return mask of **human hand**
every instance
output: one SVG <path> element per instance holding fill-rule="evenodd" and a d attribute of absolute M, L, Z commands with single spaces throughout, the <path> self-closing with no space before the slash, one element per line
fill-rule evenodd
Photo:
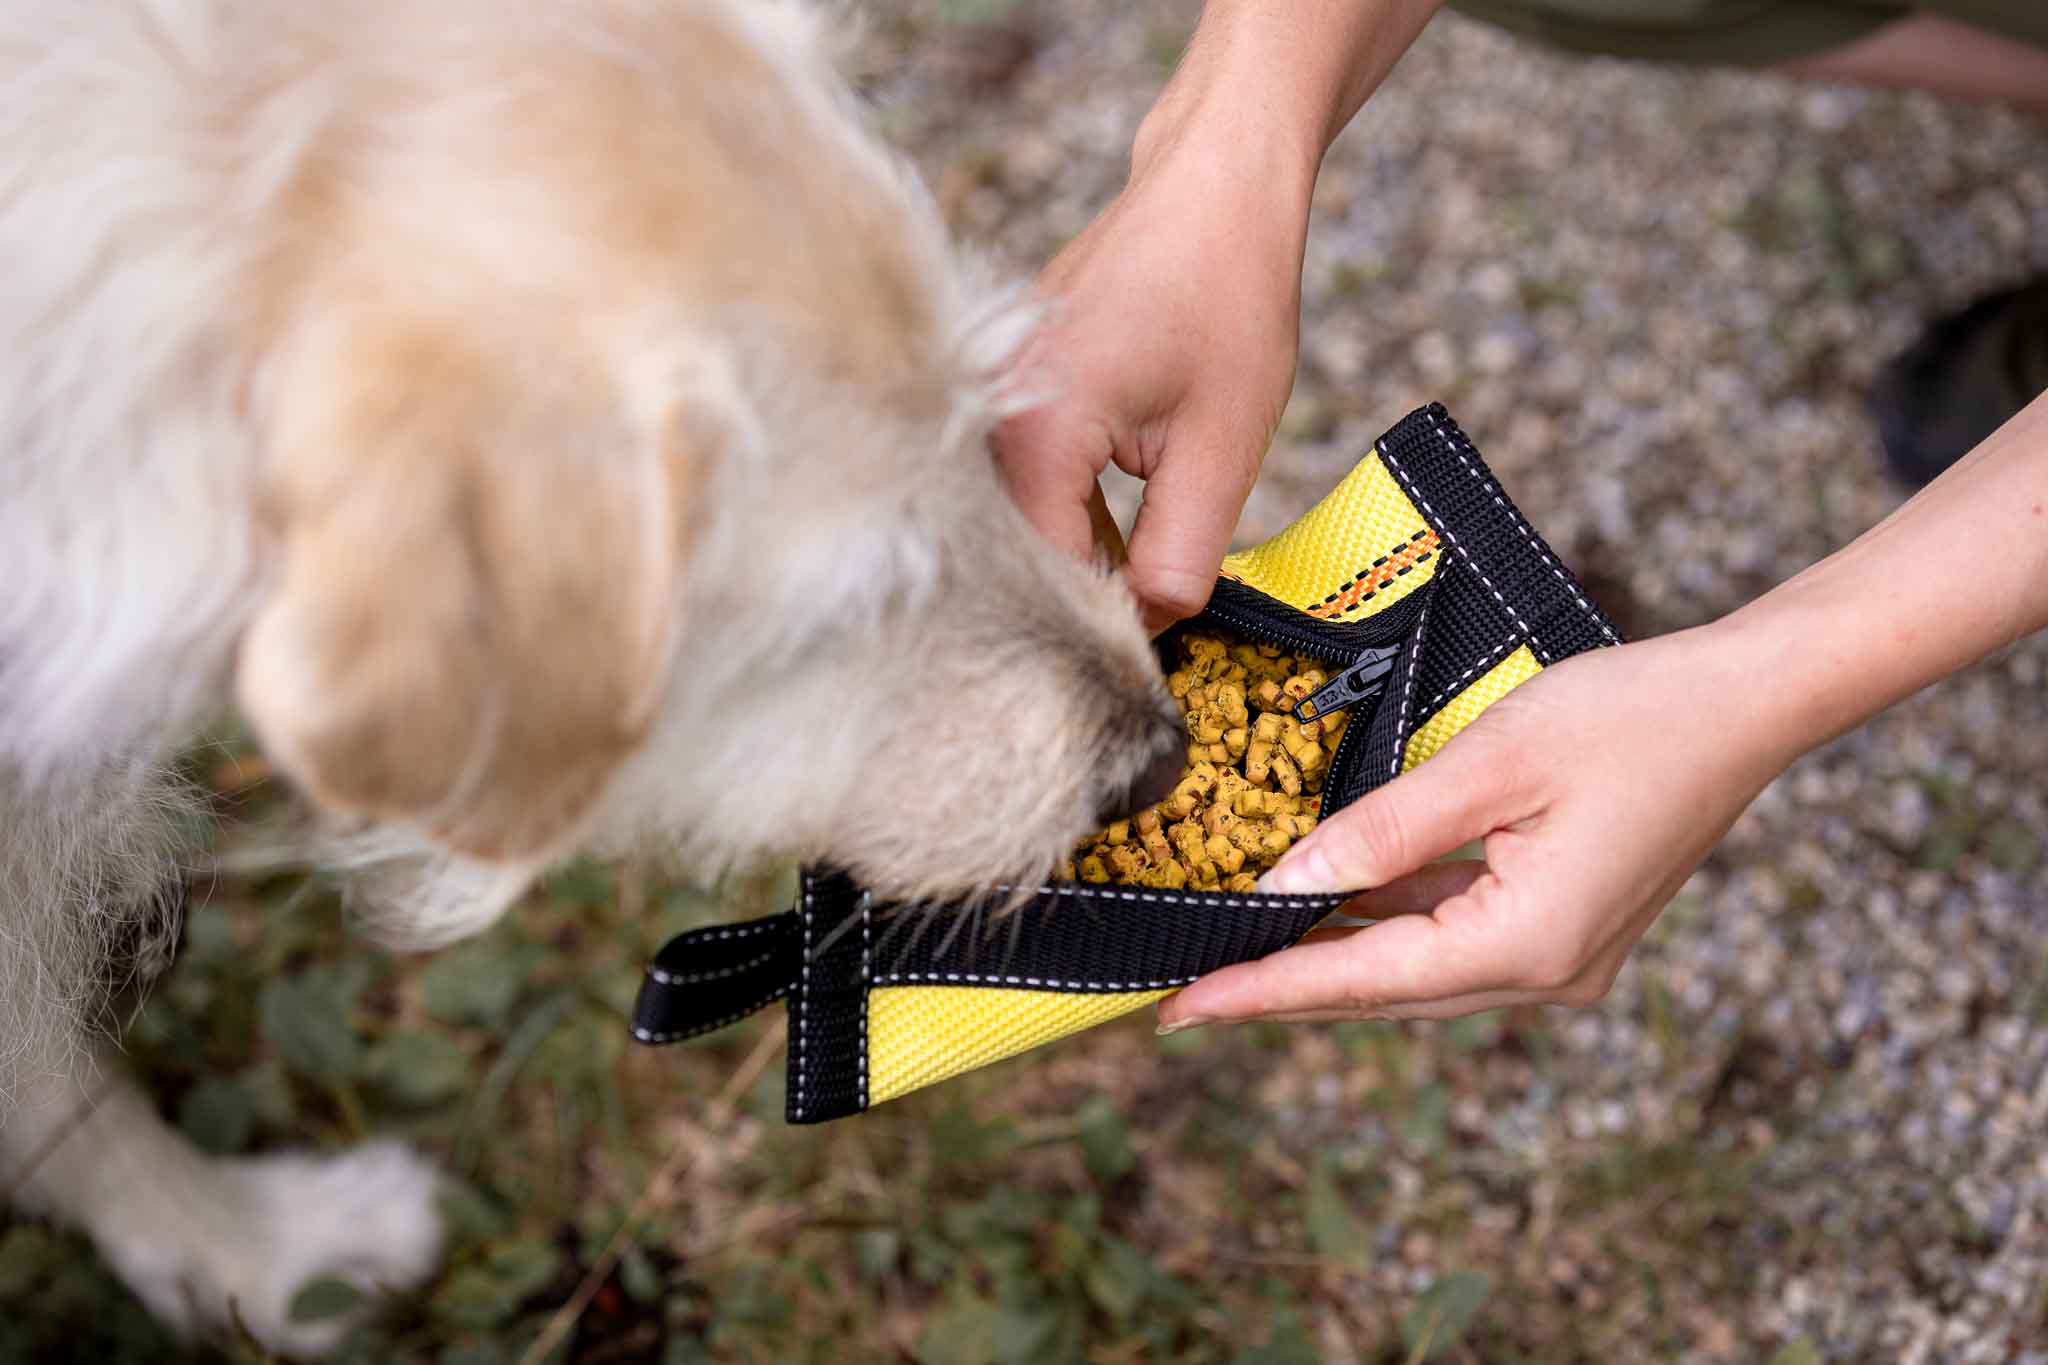
<path fill-rule="evenodd" d="M 1430 760 L 1327 820 L 1266 875 L 1260 889 L 1298 893 L 1368 888 L 1345 912 L 1384 921 L 1364 929 L 1324 929 L 1278 954 L 1211 973 L 1161 1004 L 1161 1032 L 1213 1021 L 1444 1018 L 1524 1002 L 1588 1005 L 1605 995 L 1629 950 L 1742 811 L 1803 746 L 1744 700 L 1755 694 L 1754 673 L 1740 667 L 1744 642 L 1708 627 L 1565 659 L 1497 701 Z M 1430 862 L 1474 840 L 1484 840 L 1484 860 Z"/>
<path fill-rule="evenodd" d="M 1050 541 L 1081 557 L 1104 541 L 1116 559 L 1115 528 L 1100 511 L 1097 477 L 1110 463 L 1148 482 L 1123 568 L 1149 628 L 1157 630 L 1202 608 L 1290 391 L 1296 360 L 1300 280 L 1313 161 L 1290 175 L 1250 166 L 1243 147 L 1188 132 L 1141 143 L 1130 184 L 1105 213 L 1053 261 L 1040 281 L 1053 311 L 1021 363 L 1049 401 L 1005 423 L 996 440 L 1001 466 L 1022 509 Z"/>

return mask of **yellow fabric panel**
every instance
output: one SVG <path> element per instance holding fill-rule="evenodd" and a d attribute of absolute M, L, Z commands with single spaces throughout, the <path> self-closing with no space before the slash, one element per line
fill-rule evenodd
<path fill-rule="evenodd" d="M 1411 736 L 1404 753 L 1403 770 L 1411 769 L 1435 754 L 1450 738 L 1480 715 L 1486 708 L 1540 671 L 1541 665 L 1526 644 L 1511 653 L 1453 697 Z"/>
<path fill-rule="evenodd" d="M 1075 993 L 973 986 L 904 985 L 875 988 L 868 994 L 869 1104 L 874 1105 L 1107 1021 L 1165 997 L 1170 990 L 1106 993 Z"/>
<path fill-rule="evenodd" d="M 1434 549 L 1434 533 L 1375 454 L 1364 458 L 1340 484 L 1297 521 L 1262 544 L 1230 555 L 1222 565 L 1223 574 L 1305 612 L 1321 607 L 1368 572 L 1375 562 L 1405 551 L 1422 538 Z M 1343 621 L 1363 619 L 1408 595 L 1430 579 L 1441 556 L 1439 551 L 1362 599 L 1323 619 Z"/>

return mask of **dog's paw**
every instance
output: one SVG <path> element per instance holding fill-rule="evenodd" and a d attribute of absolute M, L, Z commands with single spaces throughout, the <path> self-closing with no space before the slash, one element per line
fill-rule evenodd
<path fill-rule="evenodd" d="M 308 1284 L 323 1277 L 345 1281 L 370 1296 L 412 1289 L 429 1277 L 439 1262 L 443 1238 L 435 1169 L 400 1143 L 376 1142 L 330 1157 L 290 1154 L 216 1162 L 204 1182 L 216 1196 L 188 1207 L 186 1227 L 151 1244 L 108 1249 L 126 1281 L 162 1320 L 187 1335 L 235 1333 L 237 1323 L 268 1350 L 308 1359 L 332 1350 L 365 1309 L 309 1321 L 293 1319 L 292 1300 Z"/>

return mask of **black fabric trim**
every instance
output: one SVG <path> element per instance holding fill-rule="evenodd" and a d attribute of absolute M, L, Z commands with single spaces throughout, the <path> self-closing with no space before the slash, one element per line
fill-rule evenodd
<path fill-rule="evenodd" d="M 866 996 L 872 920 L 871 897 L 838 871 L 804 874 L 798 912 L 801 951 L 792 995 L 786 1114 L 789 1123 L 817 1122 L 858 1112 L 866 1107 Z"/>
<path fill-rule="evenodd" d="M 1528 524 L 1483 463 L 1476 449 L 1440 404 L 1431 404 L 1406 417 L 1375 444 L 1386 468 L 1446 543 L 1447 557 L 1463 563 L 1486 592 L 1503 625 L 1521 636 L 1545 665 L 1594 645 L 1621 644 L 1620 634 L 1592 602 L 1585 589 Z"/>
<path fill-rule="evenodd" d="M 923 908 L 900 910 L 877 925 L 872 984 L 963 984 L 1069 993 L 1128 993 L 1177 987 L 1223 966 L 1269 953 L 1294 941 L 1347 898 L 1340 895 L 1306 896 L 1240 895 L 1056 882 L 1040 887 L 1020 907 L 972 917 L 966 926 Z"/>

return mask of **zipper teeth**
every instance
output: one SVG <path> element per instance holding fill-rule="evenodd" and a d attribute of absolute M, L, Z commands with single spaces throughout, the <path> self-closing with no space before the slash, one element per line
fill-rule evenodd
<path fill-rule="evenodd" d="M 1327 817 L 1330 803 L 1335 793 L 1332 781 L 1342 769 L 1346 753 L 1353 747 L 1354 734 L 1369 727 L 1355 722 L 1347 724 L 1336 749 L 1332 754 L 1324 776 L 1324 787 L 1318 799 L 1317 810 L 1318 822 Z M 1377 707 L 1385 701 L 1384 691 L 1375 695 L 1373 713 L 1377 714 Z"/>
<path fill-rule="evenodd" d="M 1198 615 L 1197 620 L 1212 620 L 1225 625 L 1237 632 L 1266 643 L 1292 647 L 1295 651 L 1328 661 L 1355 662 L 1367 652 L 1367 647 L 1349 648 L 1320 639 L 1305 629 L 1282 628 L 1212 605 Z"/>

